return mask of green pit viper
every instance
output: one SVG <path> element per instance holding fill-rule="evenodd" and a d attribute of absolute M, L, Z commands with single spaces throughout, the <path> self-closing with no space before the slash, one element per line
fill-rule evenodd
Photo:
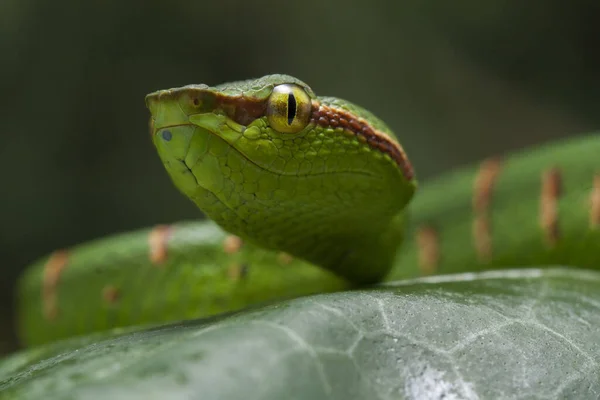
<path fill-rule="evenodd" d="M 332 97 L 319 97 L 303 82 L 287 75 L 270 75 L 259 79 L 236 82 L 216 86 L 192 85 L 147 94 L 151 139 L 174 185 L 212 220 L 184 222 L 116 235 L 55 252 L 27 269 L 18 286 L 18 327 L 23 344 L 32 345 L 117 327 L 138 326 L 222 314 L 273 301 L 321 292 L 346 290 L 383 281 L 430 275 L 514 267 L 565 264 L 580 268 L 599 268 L 600 260 L 600 139 L 592 134 L 496 158 L 449 173 L 427 183 L 417 191 L 416 175 L 404 149 L 387 125 L 370 112 L 350 102 Z"/>

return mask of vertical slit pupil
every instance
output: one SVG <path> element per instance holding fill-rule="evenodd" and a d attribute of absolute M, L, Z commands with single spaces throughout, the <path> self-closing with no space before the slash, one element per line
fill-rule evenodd
<path fill-rule="evenodd" d="M 288 105 L 287 109 L 288 113 L 287 112 L 288 125 L 291 125 L 296 115 L 296 111 L 297 105 L 296 100 L 294 95 L 290 93 L 289 95 L 288 93 Z"/>

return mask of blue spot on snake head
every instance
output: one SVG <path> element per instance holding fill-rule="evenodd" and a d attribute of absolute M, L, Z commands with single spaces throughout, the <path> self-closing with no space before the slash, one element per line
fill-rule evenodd
<path fill-rule="evenodd" d="M 163 140 L 168 142 L 169 140 L 170 142 L 172 138 L 172 134 L 170 130 L 163 130 L 161 133 Z"/>
<path fill-rule="evenodd" d="M 153 136 L 153 142 L 163 163 L 167 162 L 172 163 L 180 162 L 186 158 L 190 144 L 193 139 L 196 128 L 191 125 L 181 125 L 179 126 L 173 126 L 162 128 L 157 128 Z"/>
<path fill-rule="evenodd" d="M 223 153 L 226 154 L 227 144 L 205 129 L 191 124 L 184 124 L 180 125 L 172 125 L 157 128 L 153 136 L 153 141 L 158 154 L 176 186 L 189 197 L 197 196 L 199 190 L 210 190 L 215 192 L 221 190 L 223 185 L 223 175 L 219 161 Z M 218 145 L 226 146 L 225 150 L 221 149 Z"/>

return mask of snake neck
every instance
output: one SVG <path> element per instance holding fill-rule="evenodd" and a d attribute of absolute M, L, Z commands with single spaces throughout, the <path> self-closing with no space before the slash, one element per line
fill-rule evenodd
<path fill-rule="evenodd" d="M 297 210 L 296 215 L 286 212 L 291 206 L 283 204 L 280 211 L 275 207 L 267 214 L 250 212 L 246 214 L 246 219 L 240 219 L 239 209 L 229 207 L 216 196 L 208 192 L 193 198 L 197 205 L 207 213 L 209 217 L 227 231 L 239 236 L 245 241 L 253 243 L 261 247 L 277 251 L 281 251 L 324 268 L 351 282 L 359 284 L 368 284 L 381 281 L 391 269 L 404 235 L 404 213 L 400 212 L 385 219 L 371 219 L 358 212 L 351 213 L 329 210 Z"/>

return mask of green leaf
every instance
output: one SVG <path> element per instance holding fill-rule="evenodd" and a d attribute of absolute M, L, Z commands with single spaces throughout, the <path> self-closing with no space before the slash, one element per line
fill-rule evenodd
<path fill-rule="evenodd" d="M 600 274 L 564 268 L 536 270 L 516 270 L 446 276 L 387 284 L 373 289 L 305 297 L 217 319 L 190 322 L 141 331 L 78 339 L 19 353 L 0 362 L 0 399 L 11 399 L 375 399 L 578 398 L 600 398 Z"/>

